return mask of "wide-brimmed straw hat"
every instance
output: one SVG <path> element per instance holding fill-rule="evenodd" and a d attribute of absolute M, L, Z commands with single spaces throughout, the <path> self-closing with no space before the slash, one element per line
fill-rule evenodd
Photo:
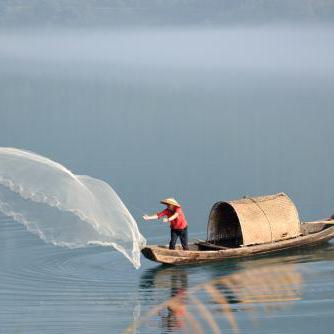
<path fill-rule="evenodd" d="M 168 205 L 172 205 L 177 207 L 181 207 L 181 205 L 173 198 L 167 198 L 162 200 L 161 199 L 160 203 Z"/>

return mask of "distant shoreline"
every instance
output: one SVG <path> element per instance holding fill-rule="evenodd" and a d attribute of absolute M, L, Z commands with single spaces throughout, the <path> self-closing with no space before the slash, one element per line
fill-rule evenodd
<path fill-rule="evenodd" d="M 311 0 L 307 2 L 301 0 L 293 1 L 285 0 L 277 1 L 273 0 L 264 2 L 259 0 L 248 1 L 242 0 L 211 0 L 207 1 L 197 0 L 182 1 L 178 0 L 162 2 L 157 0 L 139 1 L 125 0 L 121 1 L 83 0 L 52 0 L 42 3 L 36 0 L 21 0 L 13 2 L 0 2 L 0 28 L 9 27 L 85 27 L 95 26 L 108 27 L 167 27 L 200 25 L 204 27 L 246 24 L 299 23 L 329 23 L 334 21 L 334 2 L 329 0 Z"/>

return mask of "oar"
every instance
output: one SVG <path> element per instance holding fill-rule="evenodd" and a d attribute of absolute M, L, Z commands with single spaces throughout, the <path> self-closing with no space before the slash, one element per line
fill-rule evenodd
<path fill-rule="evenodd" d="M 323 224 L 328 225 L 326 224 L 334 225 L 334 220 L 327 220 L 323 221 L 319 221 L 311 222 L 307 222 L 307 224 Z"/>

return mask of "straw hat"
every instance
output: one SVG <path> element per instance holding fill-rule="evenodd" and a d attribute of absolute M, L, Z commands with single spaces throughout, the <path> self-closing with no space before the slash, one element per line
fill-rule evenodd
<path fill-rule="evenodd" d="M 181 205 L 173 198 L 167 198 L 165 199 L 160 201 L 160 203 L 168 205 L 172 205 L 177 207 L 181 207 Z"/>

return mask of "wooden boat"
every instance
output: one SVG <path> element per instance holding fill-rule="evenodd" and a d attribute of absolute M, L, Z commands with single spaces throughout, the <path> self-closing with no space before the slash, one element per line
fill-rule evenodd
<path fill-rule="evenodd" d="M 166 246 L 156 245 L 148 246 L 142 249 L 142 254 L 148 259 L 160 263 L 177 265 L 218 261 L 228 258 L 235 258 L 275 252 L 288 249 L 316 245 L 329 240 L 334 237 L 334 221 L 327 220 L 304 223 L 300 223 L 297 209 L 289 197 L 283 193 L 273 195 L 250 198 L 227 202 L 217 202 L 211 210 L 207 229 L 207 240 L 195 242 L 189 245 L 189 251 L 184 251 L 179 247 L 172 251 Z"/>

